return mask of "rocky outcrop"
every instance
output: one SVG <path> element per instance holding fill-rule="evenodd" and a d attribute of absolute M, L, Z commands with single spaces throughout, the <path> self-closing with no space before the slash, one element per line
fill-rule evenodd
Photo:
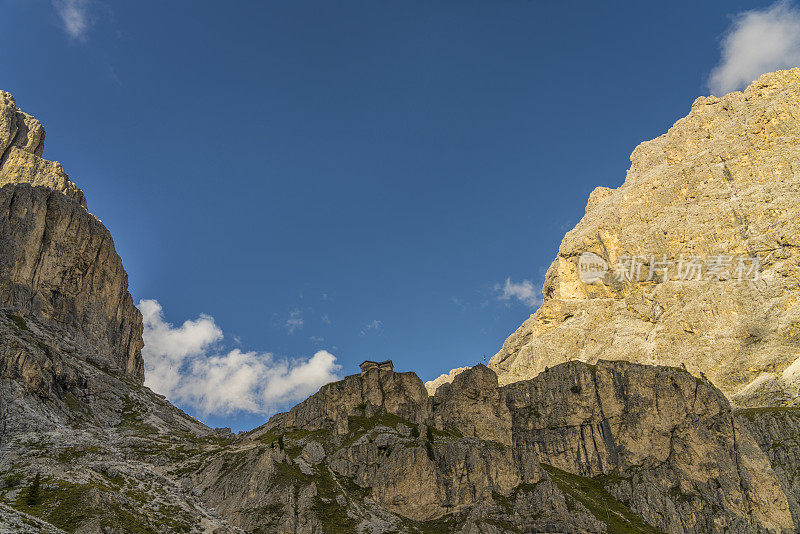
<path fill-rule="evenodd" d="M 703 373 L 738 405 L 797 404 L 799 373 L 788 370 L 800 351 L 800 276 L 800 225 L 795 208 L 800 201 L 800 68 L 763 75 L 743 92 L 696 99 L 688 116 L 678 121 L 667 133 L 635 148 L 625 182 L 617 189 L 597 188 L 590 196 L 583 219 L 564 238 L 544 281 L 542 306 L 511 335 L 488 365 L 497 372 L 501 385 L 530 378 L 559 363 L 576 359 L 591 363 L 604 359 L 687 367 L 692 374 Z M 607 269 L 597 277 L 581 277 L 578 266 L 583 253 L 593 253 Z M 428 385 L 430 393 L 452 377 L 443 376 Z"/>
<path fill-rule="evenodd" d="M 60 163 L 47 161 L 42 158 L 44 147 L 45 132 L 39 121 L 18 109 L 13 96 L 5 91 L 0 91 L 0 185 L 23 183 L 43 186 L 66 195 L 86 208 L 86 202 L 82 191 L 71 182 Z"/>
<path fill-rule="evenodd" d="M 310 430 L 331 428 L 338 434 L 346 434 L 349 430 L 349 417 L 356 415 L 370 417 L 381 411 L 417 423 L 421 423 L 427 418 L 428 396 L 423 384 L 415 373 L 400 373 L 374 368 L 362 374 L 349 376 L 343 380 L 323 386 L 319 394 L 313 396 L 291 409 L 289 413 L 278 416 L 284 426 L 302 428 Z"/>
<path fill-rule="evenodd" d="M 795 524 L 800 530 L 800 409 L 790 408 L 763 407 L 738 410 L 736 414 L 736 419 L 739 424 L 750 433 L 768 458 L 773 469 L 786 495 Z"/>
<path fill-rule="evenodd" d="M 220 436 L 142 386 L 133 377 L 112 368 L 87 345 L 75 341 L 71 328 L 43 319 L 0 311 L 0 533 L 8 525 L 26 524 L 26 530 L 13 529 L 9 532 L 76 532 L 94 534 L 112 532 L 188 532 L 198 524 L 206 531 L 226 528 L 226 522 L 180 486 L 175 479 L 165 476 L 165 470 L 178 459 L 186 460 L 221 449 L 231 438 Z M 32 487 L 39 487 L 33 498 Z M 39 521 L 27 519 L 35 515 Z"/>
<path fill-rule="evenodd" d="M 629 363 L 620 359 L 679 362 L 690 355 L 685 367 L 703 370 L 740 402 L 792 402 L 790 385 L 800 365 L 789 365 L 794 357 L 794 220 L 788 203 L 796 199 L 794 104 L 800 70 L 766 76 L 742 95 L 696 101 L 693 113 L 664 136 L 636 150 L 629 178 L 619 190 L 600 188 L 591 195 L 585 219 L 567 237 L 547 278 L 545 303 L 491 362 L 455 373 L 430 395 L 416 374 L 375 367 L 326 386 L 310 398 L 249 433 L 235 436 L 225 429 L 209 429 L 142 386 L 141 319 L 127 291 L 127 279 L 107 229 L 86 210 L 82 195 L 57 165 L 41 159 L 44 133 L 37 121 L 19 111 L 7 92 L 0 97 L 0 522 L 32 532 L 269 532 L 323 534 L 334 532 L 597 533 L 787 534 L 800 529 L 799 484 L 795 466 L 800 460 L 800 419 L 792 409 L 760 408 L 733 412 L 726 396 L 703 375 L 693 376 L 684 368 Z M 586 283 L 575 259 L 581 250 L 594 253 L 591 270 L 648 246 L 671 253 L 683 251 L 718 253 L 729 245 L 757 255 L 764 266 L 759 280 L 615 281 L 598 275 Z M 756 379 L 732 367 L 746 361 L 756 369 Z M 770 216 L 759 214 L 765 202 L 774 210 Z M 672 222 L 660 228 L 656 215 Z"/>
<path fill-rule="evenodd" d="M 518 451 L 534 450 L 542 462 L 571 473 L 589 477 L 610 476 L 605 485 L 606 489 L 629 505 L 649 523 L 666 532 L 712 532 L 719 529 L 740 532 L 756 531 L 755 525 L 774 530 L 791 530 L 793 526 L 786 498 L 767 458 L 761 453 L 752 437 L 735 421 L 728 401 L 714 386 L 679 369 L 602 361 L 593 366 L 578 361 L 559 365 L 531 380 L 513 383 L 504 388 L 512 415 L 515 447 Z"/>
<path fill-rule="evenodd" d="M 92 347 L 92 352 L 109 366 L 143 381 L 142 340 L 142 319 L 129 294 L 127 275 L 117 254 L 110 234 L 103 224 L 86 210 L 83 194 L 68 178 L 59 165 L 42 159 L 44 131 L 38 121 L 18 110 L 9 93 L 0 92 L 0 251 L 0 307 L 21 317 L 30 317 L 49 320 L 77 343 Z"/>
<path fill-rule="evenodd" d="M 441 429 L 456 428 L 466 436 L 492 441 L 506 445 L 512 445 L 512 418 L 505 400 L 505 395 L 498 387 L 496 374 L 484 365 L 478 365 L 468 371 L 458 375 L 453 382 L 439 389 L 433 399 L 432 424 Z"/>
<path fill-rule="evenodd" d="M 376 531 L 402 530 L 401 525 L 449 525 L 444 531 L 479 529 L 493 522 L 502 525 L 500 532 L 554 528 L 559 532 L 600 532 L 609 527 L 602 507 L 611 506 L 638 532 L 792 532 L 794 527 L 787 498 L 765 454 L 734 418 L 728 399 L 713 385 L 680 369 L 601 361 L 595 366 L 577 362 L 562 364 L 533 379 L 498 388 L 496 374 L 483 365 L 468 369 L 430 398 L 422 394 L 422 382 L 413 374 L 373 370 L 323 387 L 320 392 L 246 436 L 230 459 L 216 459 L 192 476 L 191 486 L 201 489 L 201 497 L 242 528 L 255 529 L 266 520 L 253 510 L 271 509 L 270 524 L 303 523 L 305 532 L 326 531 L 325 517 L 316 513 L 323 502 L 333 507 L 330 511 Z M 290 494 L 307 496 L 306 501 L 286 501 L 286 486 L 294 487 Z M 559 502 L 580 512 L 572 517 L 559 511 Z"/>

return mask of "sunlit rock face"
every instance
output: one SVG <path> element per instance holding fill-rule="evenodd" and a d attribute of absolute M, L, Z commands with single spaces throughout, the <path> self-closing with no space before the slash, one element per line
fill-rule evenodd
<path fill-rule="evenodd" d="M 42 159 L 45 132 L 37 120 L 19 110 L 11 94 L 0 90 L 0 306 L 19 316 L 51 321 L 77 343 L 91 345 L 93 353 L 108 366 L 142 381 L 143 376 L 141 315 L 134 305 L 128 290 L 128 279 L 109 232 L 100 221 L 87 211 L 84 195 L 67 176 L 60 164 Z"/>
<path fill-rule="evenodd" d="M 15 100 L 10 93 L 0 90 L 0 185 L 18 183 L 27 183 L 44 186 L 64 194 L 85 207 L 86 203 L 83 193 L 69 178 L 59 163 L 43 159 L 45 131 L 39 121 L 18 109 Z"/>
<path fill-rule="evenodd" d="M 511 335 L 489 363 L 503 385 L 530 378 L 559 363 L 576 359 L 592 363 L 604 359 L 687 367 L 692 374 L 703 373 L 738 405 L 797 405 L 798 385 L 800 346 L 800 230 L 800 68 L 763 75 L 743 92 L 696 99 L 688 116 L 678 121 L 667 133 L 635 148 L 624 184 L 616 189 L 599 187 L 590 196 L 583 219 L 564 238 L 545 278 L 542 306 Z M 604 261 L 607 269 L 601 276 L 587 277 L 579 268 L 589 252 Z M 430 392 L 453 377 L 443 377 L 427 385 Z"/>

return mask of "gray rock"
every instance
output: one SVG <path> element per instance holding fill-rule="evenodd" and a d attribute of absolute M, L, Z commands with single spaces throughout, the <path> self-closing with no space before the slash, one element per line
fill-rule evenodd
<path fill-rule="evenodd" d="M 614 255 L 635 243 L 672 250 L 674 238 L 662 239 L 651 208 L 660 205 L 674 219 L 681 194 L 746 215 L 745 223 L 793 225 L 795 130 L 791 128 L 800 70 L 765 76 L 743 95 L 697 101 L 693 113 L 665 136 L 637 150 L 629 180 L 620 190 L 598 189 L 590 197 L 586 219 L 568 236 L 548 277 L 546 302 L 492 363 L 456 373 L 430 397 L 417 375 L 376 368 L 322 387 L 318 393 L 255 430 L 235 436 L 226 429 L 211 430 L 142 386 L 141 319 L 130 301 L 125 273 L 107 230 L 85 208 L 82 195 L 58 165 L 41 159 L 44 131 L 36 120 L 20 112 L 8 93 L 0 93 L 0 312 L 0 476 L 5 488 L 0 496 L 0 530 L 58 533 L 57 526 L 85 533 L 144 531 L 325 533 L 330 532 L 609 532 L 611 514 L 636 532 L 789 534 L 800 514 L 796 466 L 800 458 L 800 419 L 792 412 L 732 411 L 729 401 L 711 382 L 677 367 L 679 350 L 689 350 L 688 370 L 703 370 L 739 400 L 790 399 L 796 368 L 785 364 L 796 340 L 792 337 L 794 256 L 791 233 L 766 249 L 778 228 L 728 239 L 763 254 L 768 275 L 757 296 L 749 286 L 595 285 L 588 289 L 575 284 L 574 254 L 580 246 Z M 72 504 L 51 517 L 31 518 L 14 509 L 22 490 L 32 485 L 37 472 L 48 495 Z M 741 199 L 763 200 L 766 184 L 787 176 L 773 215 L 761 216 Z M 695 313 L 688 328 L 719 339 L 718 345 L 677 333 L 672 308 Z M 714 189 L 716 158 L 722 158 L 722 183 L 742 185 L 737 205 Z M 733 314 L 761 312 L 773 305 L 775 316 L 755 313 L 746 350 Z M 740 365 L 747 356 L 762 372 L 756 388 L 739 368 L 709 367 L 712 362 Z M 597 359 L 602 356 L 675 362 L 673 368 Z M 688 214 L 691 225 L 713 227 L 718 218 Z M 718 325 L 698 310 L 717 305 Z M 560 362 L 574 355 L 597 363 Z M 702 353 L 713 344 L 721 354 Z"/>
<path fill-rule="evenodd" d="M 326 456 L 324 449 L 321 444 L 315 441 L 312 441 L 303 448 L 301 455 L 310 465 L 315 465 L 323 461 Z"/>

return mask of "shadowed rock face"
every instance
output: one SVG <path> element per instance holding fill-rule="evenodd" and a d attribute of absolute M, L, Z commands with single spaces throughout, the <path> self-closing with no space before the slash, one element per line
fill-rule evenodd
<path fill-rule="evenodd" d="M 792 528 L 788 503 L 768 460 L 761 452 L 750 434 L 738 424 L 724 395 L 708 381 L 698 379 L 679 369 L 600 360 L 594 367 L 578 361 L 561 364 L 531 380 L 517 382 L 503 387 L 513 418 L 513 430 L 516 450 L 534 450 L 542 462 L 572 473 L 587 476 L 613 475 L 606 485 L 610 492 L 627 502 L 650 523 L 668 532 L 693 531 L 713 533 L 724 516 L 733 532 L 747 530 L 746 517 L 769 529 Z"/>
<path fill-rule="evenodd" d="M 349 432 L 348 417 L 356 415 L 371 417 L 380 411 L 417 423 L 425 422 L 428 411 L 428 395 L 423 384 L 415 373 L 399 373 L 373 368 L 360 375 L 351 375 L 340 381 L 323 386 L 320 393 L 311 397 L 282 416 L 286 426 L 315 430 L 324 428 L 333 429 L 338 435 Z"/>
<path fill-rule="evenodd" d="M 790 532 L 794 528 L 787 498 L 768 460 L 749 433 L 736 422 L 726 397 L 706 380 L 698 379 L 681 369 L 602 361 L 593 366 L 578 361 L 559 365 L 533 379 L 498 387 L 495 373 L 483 365 L 464 371 L 430 398 L 421 395 L 422 383 L 414 374 L 373 371 L 322 387 L 320 392 L 246 436 L 245 442 L 270 444 L 268 460 L 263 456 L 244 461 L 239 474 L 271 464 L 263 476 L 272 478 L 282 462 L 298 466 L 300 485 L 311 485 L 322 472 L 367 490 L 372 503 L 392 514 L 422 523 L 472 513 L 475 525 L 488 518 L 477 511 L 516 498 L 508 511 L 494 516 L 512 528 L 541 528 L 541 524 L 522 522 L 523 511 L 542 513 L 538 506 L 549 506 L 557 497 L 567 503 L 582 502 L 572 492 L 569 475 L 581 480 L 599 480 L 597 489 L 641 521 L 666 532 Z M 258 503 L 275 502 L 277 496 L 254 495 L 232 476 L 221 489 L 216 483 L 220 468 L 213 465 L 195 475 L 195 484 L 202 488 L 209 504 L 223 510 L 234 523 L 254 527 L 258 520 L 248 512 Z M 531 496 L 519 499 L 520 488 L 540 485 L 552 495 L 542 503 Z M 567 518 L 555 514 L 548 518 L 569 532 Z M 354 506 L 348 510 L 366 519 L 370 515 Z M 588 511 L 588 517 L 603 523 L 602 516 Z M 312 444 L 317 452 L 313 461 L 307 451 Z"/>
<path fill-rule="evenodd" d="M 739 409 L 736 413 L 737 422 L 750 433 L 767 456 L 776 475 L 787 497 L 795 524 L 800 530 L 800 470 L 800 408 L 762 408 Z"/>
<path fill-rule="evenodd" d="M 439 428 L 458 428 L 465 436 L 492 441 L 506 445 L 512 445 L 512 418 L 505 401 L 504 393 L 498 389 L 497 375 L 484 365 L 477 365 L 470 370 L 455 377 L 454 382 L 439 389 L 433 399 L 433 424 Z"/>
<path fill-rule="evenodd" d="M 800 216 L 800 68 L 763 75 L 743 92 L 696 99 L 689 114 L 661 136 L 638 146 L 631 155 L 631 166 L 623 184 L 616 189 L 601 187 L 591 193 L 583 219 L 564 238 L 544 281 L 542 306 L 508 338 L 488 365 L 497 372 L 501 384 L 528 379 L 557 364 L 576 359 L 592 363 L 603 359 L 686 367 L 694 374 L 703 373 L 738 405 L 797 405 L 799 369 L 790 368 L 800 352 Z M 577 265 L 583 252 L 592 252 L 607 262 L 610 271 L 592 284 L 581 281 Z M 736 270 L 739 256 L 760 258 L 760 279 L 738 281 Z M 640 256 L 641 280 L 616 280 L 615 266 L 632 264 L 626 257 Z M 678 260 L 685 258 L 684 268 L 695 255 L 704 259 L 700 281 L 678 273 Z M 717 282 L 707 268 L 714 256 L 730 275 Z M 664 281 L 659 261 L 671 261 L 670 280 Z M 451 375 L 428 384 L 431 393 Z M 655 281 L 646 281 L 652 264 Z"/>
<path fill-rule="evenodd" d="M 58 164 L 41 159 L 45 132 L 38 121 L 18 110 L 9 93 L 0 92 L 0 223 L 0 306 L 15 314 L 49 320 L 61 326 L 73 326 L 68 334 L 78 343 L 88 344 L 107 365 L 143 381 L 142 340 L 142 321 L 129 293 L 127 275 L 117 254 L 110 234 L 100 221 L 87 211 L 83 194 L 69 179 Z"/>

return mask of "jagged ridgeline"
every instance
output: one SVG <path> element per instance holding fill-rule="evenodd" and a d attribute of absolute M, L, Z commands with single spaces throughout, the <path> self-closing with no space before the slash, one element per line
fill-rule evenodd
<path fill-rule="evenodd" d="M 502 350 L 501 363 L 465 369 L 433 392 L 413 373 L 395 373 L 387 362 L 323 387 L 315 395 L 253 431 L 238 435 L 204 426 L 143 386 L 141 318 L 128 293 L 126 275 L 106 227 L 87 211 L 84 197 L 58 164 L 42 160 L 44 132 L 39 122 L 19 110 L 10 94 L 0 93 L 0 510 L 0 532 L 163 533 L 443 533 L 791 533 L 800 525 L 800 415 L 791 407 L 733 409 L 724 392 L 731 391 L 724 372 L 691 375 L 673 355 L 660 359 L 658 349 L 647 353 L 647 366 L 632 348 L 641 346 L 632 333 L 630 345 L 620 345 L 592 310 L 605 308 L 612 323 L 622 306 L 648 305 L 640 287 L 583 287 L 568 281 L 572 255 L 564 247 L 549 278 L 548 318 L 563 304 L 565 318 L 550 328 L 554 333 L 572 318 L 599 321 L 594 345 L 606 347 L 591 363 L 555 361 L 521 372 L 524 357 L 539 363 L 539 355 L 511 348 L 535 345 L 538 333 L 521 333 Z M 647 198 L 637 231 L 649 236 L 655 209 L 676 165 L 686 178 L 687 205 L 703 200 L 710 226 L 729 224 L 730 195 L 708 195 L 689 179 L 698 152 L 714 153 L 717 137 L 728 139 L 730 154 L 723 162 L 721 178 L 736 186 L 737 203 L 750 207 L 767 188 L 752 184 L 777 183 L 772 202 L 784 202 L 771 218 L 756 218 L 739 209 L 752 229 L 771 222 L 771 231 L 796 218 L 796 127 L 786 128 L 800 117 L 796 104 L 800 70 L 767 75 L 744 93 L 695 103 L 682 149 L 667 141 L 678 126 L 635 156 L 632 174 L 642 183 L 615 200 L 615 193 L 595 193 L 587 216 L 603 205 L 628 213 L 618 202 Z M 756 254 L 770 250 L 780 265 L 764 260 L 775 316 L 791 322 L 793 254 L 789 247 L 747 234 Z M 744 295 L 707 287 L 690 326 L 700 338 L 703 313 L 730 319 L 729 300 Z M 787 361 L 792 338 L 764 331 L 750 353 L 755 366 L 765 354 L 780 354 Z M 722 329 L 716 359 L 724 364 L 739 363 L 738 345 Z M 599 238 L 609 251 L 612 238 L 588 231 L 570 234 L 597 255 Z M 755 143 L 745 179 L 741 135 Z M 580 334 L 559 334 L 568 352 Z M 600 293 L 566 299 L 567 289 Z M 796 235 L 784 232 L 782 243 L 792 243 Z M 714 167 L 709 167 L 706 182 L 715 181 Z M 764 310 L 766 296 L 754 306 Z"/>

